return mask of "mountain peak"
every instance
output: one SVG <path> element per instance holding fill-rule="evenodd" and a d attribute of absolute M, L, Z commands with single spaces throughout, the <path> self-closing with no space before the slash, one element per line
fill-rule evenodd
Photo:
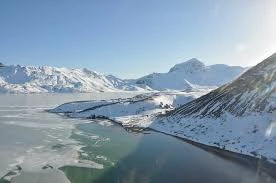
<path fill-rule="evenodd" d="M 185 104 L 173 112 L 171 116 L 178 114 L 184 115 L 184 117 L 193 115 L 194 116 L 206 116 L 219 117 L 225 113 L 229 113 L 235 116 L 241 116 L 253 113 L 261 113 L 265 112 L 270 113 L 276 113 L 276 98 L 275 94 L 276 88 L 276 53 L 255 66 L 251 68 L 234 81 L 222 86 L 219 88 L 189 103 Z"/>
<path fill-rule="evenodd" d="M 190 59 L 182 63 L 177 64 L 169 70 L 169 72 L 173 72 L 181 70 L 182 71 L 189 71 L 191 72 L 195 71 L 204 70 L 205 67 L 204 63 L 195 58 L 191 58 L 193 59 Z"/>
<path fill-rule="evenodd" d="M 203 63 L 201 61 L 196 58 L 192 58 L 188 60 L 183 63 L 194 63 L 192 62 L 197 63 L 195 62 L 199 63 Z"/>

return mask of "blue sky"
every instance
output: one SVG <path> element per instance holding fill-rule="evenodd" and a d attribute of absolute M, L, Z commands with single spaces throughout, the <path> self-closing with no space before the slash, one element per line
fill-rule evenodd
<path fill-rule="evenodd" d="M 109 73 L 125 78 L 135 78 L 153 72 L 167 72 L 171 66 L 193 57 L 198 58 L 208 65 L 218 63 L 247 66 L 253 65 L 276 50 L 276 12 L 276 0 L 270 0 L 149 0 L 49 0 L 45 1 L 29 0 L 0 0 L 0 61 L 7 64 L 44 65 L 61 66 L 75 68 L 86 67 L 100 72 Z"/>

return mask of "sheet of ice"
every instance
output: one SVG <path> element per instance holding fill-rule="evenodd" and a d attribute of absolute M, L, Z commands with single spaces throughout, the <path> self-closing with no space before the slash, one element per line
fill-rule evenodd
<path fill-rule="evenodd" d="M 41 168 L 45 165 L 49 164 L 55 168 L 67 165 L 83 166 L 93 168 L 102 168 L 102 166 L 94 162 L 79 162 L 78 157 L 82 147 L 80 143 L 70 138 L 72 129 L 73 129 L 75 124 L 80 123 L 80 121 L 72 120 L 57 119 L 59 116 L 52 116 L 49 114 L 39 113 L 35 118 L 33 113 L 24 110 L 24 116 L 31 115 L 26 118 L 20 118 L 16 120 L 19 114 L 8 117 L 0 117 L 0 159 L 1 163 L 0 168 L 0 177 L 19 164 L 25 171 L 33 171 Z"/>
<path fill-rule="evenodd" d="M 33 172 L 27 172 L 23 171 L 19 176 L 12 178 L 11 179 L 11 183 L 49 183 L 49 182 L 56 183 L 70 183 L 70 182 L 67 178 L 62 171 L 58 170 L 39 170 L 41 171 Z"/>
<path fill-rule="evenodd" d="M 56 168 L 67 165 L 70 165 L 93 168 L 103 168 L 103 165 L 92 161 L 83 161 L 79 159 L 80 153 L 83 153 L 81 149 L 83 147 L 81 143 L 71 138 L 72 131 L 75 131 L 75 125 L 81 123 L 86 123 L 90 121 L 76 119 L 68 120 L 59 115 L 47 113 L 45 110 L 59 103 L 71 101 L 77 96 L 85 100 L 92 99 L 97 99 L 98 95 L 86 94 L 70 94 L 59 95 L 53 94 L 39 95 L 28 96 L 30 95 L 0 95 L 0 163 L 0 178 L 10 171 L 15 170 L 18 164 L 25 171 L 31 172 L 39 170 L 44 166 L 48 164 Z M 110 98 L 122 96 L 128 96 L 128 94 L 111 94 L 105 93 L 98 99 Z M 90 138 L 97 138 L 97 134 L 96 134 L 92 137 Z"/>

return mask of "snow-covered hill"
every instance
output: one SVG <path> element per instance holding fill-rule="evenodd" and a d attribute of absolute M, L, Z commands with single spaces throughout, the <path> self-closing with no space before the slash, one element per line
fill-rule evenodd
<path fill-rule="evenodd" d="M 232 82 L 223 86 L 172 111 L 171 111 L 163 117 L 158 118 L 151 124 L 151 128 L 173 135 L 184 138 L 204 144 L 256 157 L 262 157 L 276 163 L 276 152 L 275 148 L 276 144 L 276 53 L 246 72 L 241 76 Z"/>
<path fill-rule="evenodd" d="M 168 73 L 154 73 L 143 77 L 134 81 L 141 86 L 147 86 L 155 90 L 161 90 L 159 91 L 168 90 L 189 90 L 199 88 L 210 88 L 210 87 L 214 88 L 222 85 L 234 79 L 240 75 L 245 69 L 241 67 L 235 66 L 229 66 L 221 64 L 207 66 L 197 59 L 194 58 L 184 62 L 176 65 L 170 69 Z"/>
<path fill-rule="evenodd" d="M 247 114 L 251 114 L 253 112 L 276 112 L 276 54 L 273 55 L 254 67 L 250 69 L 234 81 L 227 84 L 188 104 L 183 106 L 177 110 L 170 115 L 175 115 L 180 114 L 183 116 L 188 116 L 193 115 L 202 117 L 207 116 L 215 117 L 219 117 L 227 112 L 235 116 L 243 116 Z"/>
<path fill-rule="evenodd" d="M 0 93 L 30 93 L 53 92 L 83 92 L 122 91 L 145 91 L 145 90 L 135 85 L 131 84 L 126 81 L 111 75 L 105 75 L 86 69 L 76 69 L 60 68 L 44 66 L 40 67 L 24 66 L 8 66 L 0 68 Z"/>
<path fill-rule="evenodd" d="M 94 101 L 82 101 L 67 103 L 61 105 L 49 111 L 55 113 L 63 113 L 72 118 L 108 118 L 120 123 L 125 127 L 132 127 L 136 126 L 143 127 L 147 127 L 151 121 L 151 119 L 159 114 L 163 114 L 176 108 L 204 94 L 204 91 L 198 92 L 166 92 L 150 93 L 138 95 L 132 98 L 121 99 L 121 98 L 118 99 Z"/>

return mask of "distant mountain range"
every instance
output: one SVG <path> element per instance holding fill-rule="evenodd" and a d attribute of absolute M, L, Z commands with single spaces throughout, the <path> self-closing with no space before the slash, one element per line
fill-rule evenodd
<path fill-rule="evenodd" d="M 63 93 L 70 92 L 100 92 L 127 91 L 144 91 L 145 89 L 140 88 L 114 76 L 110 75 L 105 75 L 86 69 L 76 69 L 60 68 L 45 66 L 41 67 L 23 66 L 18 66 L 7 66 L 3 68 L 0 68 L 0 92 L 9 93 L 32 93 L 55 92 Z"/>
<path fill-rule="evenodd" d="M 168 73 L 154 73 L 135 80 L 126 80 L 110 75 L 104 75 L 88 69 L 77 69 L 61 68 L 45 66 L 40 67 L 15 65 L 0 67 L 0 93 L 32 93 L 55 92 L 63 93 L 68 92 L 105 92 L 128 91 L 148 91 L 157 90 L 161 91 L 168 90 L 190 90 L 204 88 L 212 88 L 217 87 L 227 82 L 232 80 L 241 74 L 246 69 L 244 68 L 235 66 L 235 67 L 224 65 L 218 65 L 206 66 L 201 62 L 196 59 L 190 59 L 192 60 L 178 64 L 171 68 Z"/>

